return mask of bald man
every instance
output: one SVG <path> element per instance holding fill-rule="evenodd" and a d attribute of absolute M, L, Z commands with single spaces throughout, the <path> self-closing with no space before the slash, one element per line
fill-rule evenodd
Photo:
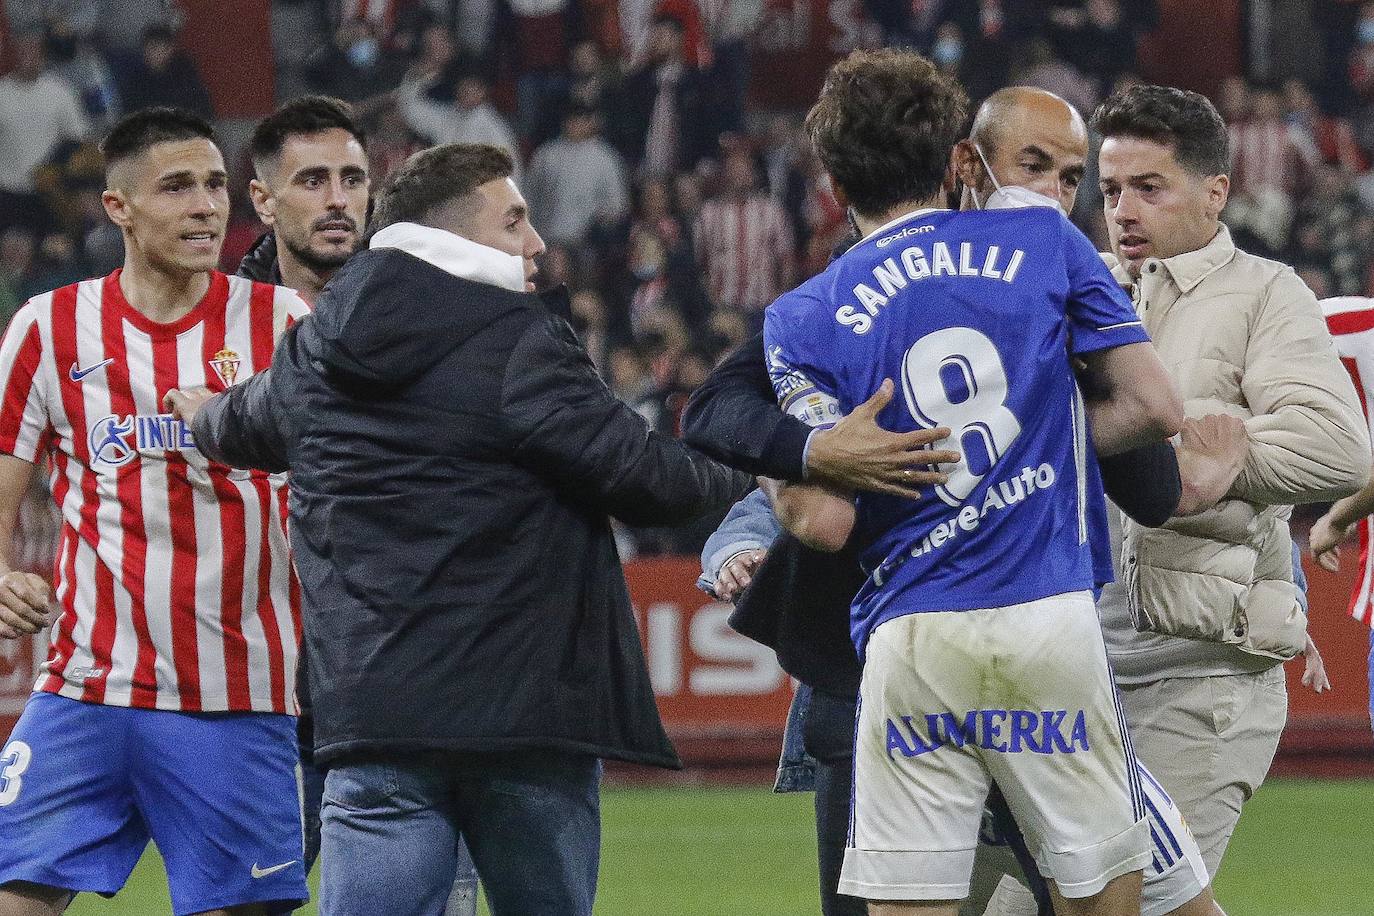
<path fill-rule="evenodd" d="M 969 137 L 956 145 L 952 154 L 956 171 L 963 184 L 961 209 L 1000 208 L 1012 205 L 1056 204 L 1066 214 L 1072 210 L 1078 189 L 1084 175 L 1088 146 L 1088 131 L 1080 113 L 1057 95 L 1031 87 L 1009 87 L 992 94 L 977 111 Z M 1025 195 L 1026 190 L 1043 196 L 1047 201 L 1036 201 Z"/>

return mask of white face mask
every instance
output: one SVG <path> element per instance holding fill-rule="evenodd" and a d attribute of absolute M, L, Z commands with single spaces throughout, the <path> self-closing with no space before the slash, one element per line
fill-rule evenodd
<path fill-rule="evenodd" d="M 1001 186 L 991 168 L 979 144 L 973 144 L 995 188 L 985 202 L 979 202 L 977 191 L 970 188 L 976 206 L 980 209 L 992 210 L 999 209 L 1017 209 L 1036 206 L 1049 207 L 1066 216 L 1064 208 L 1058 200 L 1021 186 Z"/>

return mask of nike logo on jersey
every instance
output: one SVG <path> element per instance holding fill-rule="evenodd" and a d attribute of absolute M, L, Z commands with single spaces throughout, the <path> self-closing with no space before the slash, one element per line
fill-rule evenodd
<path fill-rule="evenodd" d="M 81 382 L 89 375 L 103 368 L 113 362 L 114 358 L 108 358 L 84 369 L 79 369 L 77 363 L 74 362 L 70 368 L 69 373 L 70 377 L 73 382 Z"/>
<path fill-rule="evenodd" d="M 251 869 L 251 875 L 253 879 L 259 879 L 281 871 L 289 867 L 299 860 L 293 860 L 277 865 L 266 868 L 259 868 L 255 862 Z"/>

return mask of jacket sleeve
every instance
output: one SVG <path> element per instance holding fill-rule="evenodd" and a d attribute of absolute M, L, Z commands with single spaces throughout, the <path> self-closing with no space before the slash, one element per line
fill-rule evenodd
<path fill-rule="evenodd" d="M 1315 296 L 1291 269 L 1284 268 L 1266 287 L 1249 339 L 1240 387 L 1252 414 L 1246 421 L 1251 450 L 1230 495 L 1263 505 L 1280 505 L 1332 501 L 1359 490 L 1369 477 L 1371 458 L 1369 435 L 1354 387 L 1336 352 Z"/>
<path fill-rule="evenodd" d="M 1098 460 L 1105 490 L 1110 499 L 1135 522 L 1146 527 L 1159 527 L 1169 520 L 1177 509 L 1182 493 L 1182 486 L 1176 452 L 1170 443 L 1162 441 Z"/>
<path fill-rule="evenodd" d="M 706 541 L 701 554 L 702 572 L 697 582 L 698 588 L 714 596 L 713 588 L 722 568 L 729 559 L 742 551 L 768 548 L 782 531 L 764 490 L 756 489 L 734 505 L 716 530 Z"/>
<path fill-rule="evenodd" d="M 192 423 L 192 432 L 198 449 L 211 460 L 237 468 L 253 469 L 275 473 L 289 470 L 287 443 L 289 439 L 284 412 L 276 402 L 269 367 L 207 401 L 196 414 Z"/>
<path fill-rule="evenodd" d="M 749 478 L 716 462 L 676 440 L 651 430 L 645 419 L 611 394 L 564 320 L 547 315 L 529 326 L 514 346 L 502 382 L 500 412 L 519 461 L 553 481 L 565 493 L 633 525 L 668 525 L 680 523 L 735 501 L 749 485 Z"/>
<path fill-rule="evenodd" d="M 762 332 L 737 349 L 718 366 L 691 396 L 682 418 L 684 440 L 711 456 L 753 474 L 798 482 L 805 478 L 805 449 L 812 429 L 805 423 L 784 413 L 779 407 L 768 375 Z"/>

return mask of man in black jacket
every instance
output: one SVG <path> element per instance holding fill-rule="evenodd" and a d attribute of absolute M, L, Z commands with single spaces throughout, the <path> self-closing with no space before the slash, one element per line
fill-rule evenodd
<path fill-rule="evenodd" d="M 439 912 L 452 880 L 454 834 L 466 837 L 495 916 L 591 914 L 599 849 L 599 757 L 674 768 L 680 764 L 659 720 L 607 514 L 635 524 L 671 524 L 727 503 L 742 492 L 743 477 L 650 429 L 602 384 L 568 326 L 533 295 L 534 259 L 544 247 L 529 223 L 507 153 L 488 146 L 452 145 L 427 150 L 402 166 L 377 201 L 371 246 L 339 269 L 311 315 L 284 336 L 277 371 L 209 400 L 176 391 L 168 404 L 192 422 L 198 447 L 230 465 L 291 473 L 291 535 L 302 590 L 317 759 L 327 766 L 321 913 Z"/>

